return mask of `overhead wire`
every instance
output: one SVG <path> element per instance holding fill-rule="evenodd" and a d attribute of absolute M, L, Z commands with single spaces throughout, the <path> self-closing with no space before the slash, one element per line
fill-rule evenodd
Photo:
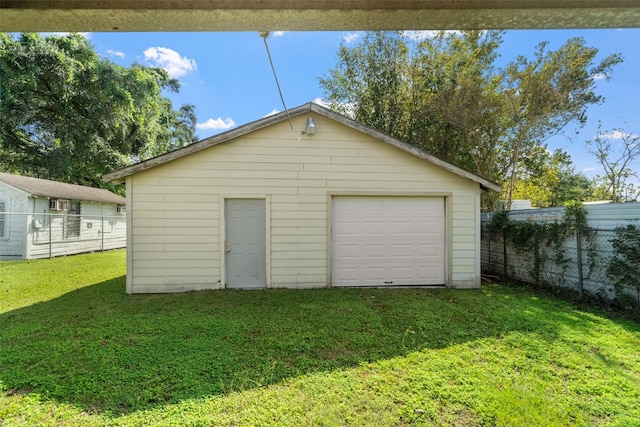
<path fill-rule="evenodd" d="M 259 32 L 259 34 L 263 39 L 266 50 L 271 67 L 274 77 L 279 94 L 287 117 L 292 131 L 295 133 L 291 118 L 284 99 L 273 62 L 267 41 L 270 33 L 268 31 L 264 32 Z"/>

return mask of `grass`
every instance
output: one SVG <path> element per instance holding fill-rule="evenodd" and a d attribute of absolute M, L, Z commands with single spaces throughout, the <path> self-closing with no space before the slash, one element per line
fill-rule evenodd
<path fill-rule="evenodd" d="M 341 289 L 321 290 L 211 291 L 166 295 L 125 295 L 123 251 L 46 260 L 0 263 L 0 426 L 27 425 L 303 425 L 410 425 L 495 426 L 640 425 L 640 324 L 609 317 L 599 312 L 576 308 L 549 295 L 537 295 L 529 289 L 490 284 L 478 290 L 416 289 Z"/>

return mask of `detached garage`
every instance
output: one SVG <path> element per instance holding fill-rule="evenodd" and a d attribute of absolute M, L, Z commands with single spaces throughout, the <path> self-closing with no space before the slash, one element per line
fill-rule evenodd
<path fill-rule="evenodd" d="M 316 104 L 310 103 L 248 124 L 105 176 L 106 180 L 127 184 L 127 293 L 172 292 L 205 289 L 233 288 L 252 289 L 283 287 L 296 288 L 343 286 L 419 286 L 442 285 L 461 288 L 480 287 L 480 192 L 501 190 L 497 185 Z"/>

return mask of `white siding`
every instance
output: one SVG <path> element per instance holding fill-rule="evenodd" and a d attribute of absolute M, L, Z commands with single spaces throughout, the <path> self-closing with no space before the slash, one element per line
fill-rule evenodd
<path fill-rule="evenodd" d="M 268 274 L 271 287 L 325 287 L 330 281 L 329 203 L 331 195 L 433 195 L 445 198 L 447 230 L 447 285 L 469 287 L 479 286 L 479 254 L 475 246 L 479 228 L 479 185 L 325 117 L 312 114 L 318 131 L 312 136 L 291 132 L 287 121 L 130 176 L 129 208 L 131 217 L 130 271 L 131 292 L 170 292 L 191 289 L 219 288 L 223 286 L 221 252 L 224 230 L 220 213 L 225 197 L 270 196 L 267 238 L 271 245 Z M 294 128 L 303 129 L 307 116 L 294 118 Z"/>

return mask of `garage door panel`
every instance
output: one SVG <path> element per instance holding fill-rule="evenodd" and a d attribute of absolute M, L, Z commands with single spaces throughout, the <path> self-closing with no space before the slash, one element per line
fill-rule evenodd
<path fill-rule="evenodd" d="M 370 281 L 375 281 L 384 280 L 386 271 L 384 267 L 370 266 L 364 266 L 363 271 L 365 280 Z"/>
<path fill-rule="evenodd" d="M 444 198 L 410 197 L 356 197 L 338 196 L 333 198 L 332 221 L 332 282 L 334 286 L 376 286 L 444 284 Z"/>
<path fill-rule="evenodd" d="M 418 248 L 418 253 L 420 258 L 426 258 L 439 257 L 441 248 L 438 245 L 434 244 L 420 244 Z"/>
<path fill-rule="evenodd" d="M 358 244 L 342 244 L 337 248 L 339 254 L 341 258 L 346 259 L 356 259 L 360 258 L 361 248 Z"/>
<path fill-rule="evenodd" d="M 391 246 L 391 255 L 392 259 L 397 260 L 405 260 L 409 259 L 410 260 L 414 258 L 415 254 L 415 245 L 407 243 L 402 244 L 392 243 Z"/>
<path fill-rule="evenodd" d="M 390 268 L 393 275 L 393 284 L 398 284 L 401 282 L 405 282 L 410 281 L 414 278 L 415 274 L 415 268 L 412 266 L 397 266 Z"/>
<path fill-rule="evenodd" d="M 358 268 L 352 267 L 340 266 L 336 266 L 336 271 L 344 281 L 349 282 L 354 282 L 354 283 L 358 281 L 360 276 L 360 272 Z"/>
<path fill-rule="evenodd" d="M 344 236 L 350 236 L 354 237 L 362 233 L 361 226 L 358 222 L 352 221 L 347 221 L 341 220 L 333 224 L 333 226 L 337 233 Z"/>
<path fill-rule="evenodd" d="M 384 244 L 368 244 L 364 246 L 364 255 L 366 259 L 373 260 L 380 260 L 386 258 L 386 248 Z"/>
<path fill-rule="evenodd" d="M 364 220 L 363 229 L 364 227 L 364 235 L 368 236 L 371 238 L 380 237 L 384 237 L 387 233 L 386 234 L 387 225 L 385 222 L 377 221 Z"/>
<path fill-rule="evenodd" d="M 443 218 L 437 218 L 439 219 L 427 220 L 422 219 L 418 221 L 416 229 L 417 229 L 418 234 L 430 234 L 428 235 L 438 234 L 442 233 Z"/>
<path fill-rule="evenodd" d="M 395 235 L 412 236 L 415 232 L 416 228 L 415 225 L 416 225 L 414 221 L 393 221 L 393 219 L 390 219 L 391 223 L 391 232 Z"/>
<path fill-rule="evenodd" d="M 435 267 L 419 267 L 418 270 L 419 276 L 422 280 L 426 281 L 437 280 L 440 274 L 439 268 Z"/>

